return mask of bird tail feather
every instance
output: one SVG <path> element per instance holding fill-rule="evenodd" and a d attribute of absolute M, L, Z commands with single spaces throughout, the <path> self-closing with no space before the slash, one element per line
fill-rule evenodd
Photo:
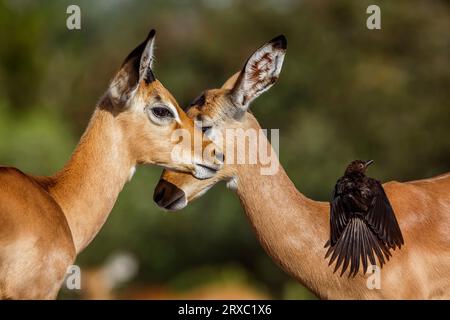
<path fill-rule="evenodd" d="M 364 220 L 357 216 L 351 218 L 341 236 L 336 243 L 332 246 L 329 240 L 325 245 L 328 249 L 324 259 L 326 259 L 331 255 L 329 266 L 337 259 L 334 271 L 335 272 L 342 266 L 341 277 L 344 273 L 350 265 L 349 277 L 356 276 L 360 268 L 360 264 L 362 263 L 364 274 L 366 273 L 368 266 L 368 262 L 372 265 L 376 265 L 375 255 L 381 268 L 384 265 L 391 255 L 388 248 L 384 242 L 382 242 Z"/>

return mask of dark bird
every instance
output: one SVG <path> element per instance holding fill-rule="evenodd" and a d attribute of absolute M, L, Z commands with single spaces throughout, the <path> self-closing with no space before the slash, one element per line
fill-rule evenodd
<path fill-rule="evenodd" d="M 342 277 L 350 263 L 349 277 L 358 274 L 361 260 L 365 274 L 367 270 L 369 260 L 371 265 L 376 265 L 375 256 L 376 254 L 381 268 L 391 257 L 390 249 L 400 248 L 404 241 L 392 207 L 380 182 L 365 175 L 366 168 L 374 161 L 355 160 L 347 166 L 344 176 L 337 181 L 331 200 L 330 227 L 330 238 L 324 247 L 329 247 L 325 259 L 331 254 L 330 265 L 337 259 L 334 273 L 338 270 L 342 263 Z"/>

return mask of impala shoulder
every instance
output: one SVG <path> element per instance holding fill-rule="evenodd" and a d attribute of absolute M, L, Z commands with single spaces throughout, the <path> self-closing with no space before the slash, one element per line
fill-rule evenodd
<path fill-rule="evenodd" d="M 6 174 L 10 173 L 15 174 L 22 174 L 24 173 L 20 170 L 14 167 L 0 166 L 0 174 Z"/>
<path fill-rule="evenodd" d="M 382 186 L 389 199 L 392 201 L 403 199 L 414 193 L 415 186 L 406 183 L 400 182 L 393 180 L 395 181 L 390 181 L 382 184 Z"/>
<path fill-rule="evenodd" d="M 390 181 L 382 184 L 382 185 L 386 192 L 397 193 L 402 193 L 406 192 L 415 193 L 420 193 L 422 189 L 421 186 L 410 182 L 400 182 L 393 180 L 395 181 Z"/>
<path fill-rule="evenodd" d="M 392 181 L 387 183 L 383 184 L 384 189 L 389 199 L 394 206 L 400 208 L 408 208 L 409 211 L 423 212 L 425 208 L 429 208 L 434 205 L 435 198 L 432 192 L 430 192 L 419 185 L 413 184 L 406 182 L 402 182 Z"/>
<path fill-rule="evenodd" d="M 23 178 L 24 179 L 29 179 L 27 175 L 25 173 L 18 169 L 13 167 L 0 167 L 0 179 L 7 179 L 12 178 L 19 179 Z"/>
<path fill-rule="evenodd" d="M 404 183 L 396 181 L 397 180 L 393 180 L 386 182 L 382 184 L 384 186 L 382 187 L 388 188 L 392 187 L 399 186 L 403 185 Z"/>
<path fill-rule="evenodd" d="M 34 177 L 28 175 L 16 168 L 10 167 L 0 167 L 0 217 L 2 222 L 9 221 L 10 225 L 17 229 L 44 239 L 58 240 L 70 253 L 74 252 L 72 235 L 63 211 L 55 199 L 36 181 Z M 6 230 L 4 226 L 0 224 L 0 239 L 5 229 Z"/>
<path fill-rule="evenodd" d="M 0 180 L 4 186 L 8 187 L 9 190 L 12 187 L 17 187 L 21 185 L 33 185 L 37 187 L 36 180 L 32 177 L 19 169 L 12 167 L 0 167 Z"/>

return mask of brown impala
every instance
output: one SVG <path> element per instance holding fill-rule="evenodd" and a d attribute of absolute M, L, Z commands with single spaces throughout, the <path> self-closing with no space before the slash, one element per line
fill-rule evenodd
<path fill-rule="evenodd" d="M 146 40 L 130 53 L 110 84 L 109 88 L 97 106 L 86 131 L 67 165 L 53 177 L 37 177 L 26 174 L 15 168 L 0 167 L 0 298 L 7 299 L 38 298 L 55 298 L 64 279 L 67 268 L 74 262 L 76 255 L 90 243 L 104 223 L 125 183 L 129 180 L 138 164 L 153 164 L 193 174 L 200 178 L 210 178 L 222 164 L 217 160 L 202 163 L 200 157 L 191 157 L 198 160 L 183 163 L 173 160 L 172 151 L 178 140 L 171 137 L 177 129 L 183 129 L 193 136 L 195 128 L 193 123 L 180 108 L 172 96 L 154 76 L 152 71 L 154 31 L 152 30 Z M 184 151 L 192 155 L 194 147 Z M 211 144 L 204 141 L 203 149 Z"/>
<path fill-rule="evenodd" d="M 189 175 L 165 170 L 155 191 L 154 199 L 160 206 L 170 210 L 182 209 L 189 202 L 205 193 L 208 189 L 221 180 L 227 181 L 229 186 L 235 189 L 245 211 L 262 245 L 275 262 L 285 271 L 307 287 L 320 298 L 337 299 L 429 299 L 450 298 L 450 173 L 433 178 L 403 183 L 397 182 L 384 183 L 384 187 L 394 209 L 404 237 L 404 247 L 393 252 L 393 256 L 380 272 L 380 290 L 367 285 L 368 275 L 359 274 L 354 278 L 340 277 L 333 273 L 333 269 L 324 258 L 326 251 L 324 244 L 329 238 L 329 203 L 310 200 L 298 191 L 281 166 L 274 175 L 260 175 L 262 164 L 229 164 L 229 153 L 236 151 L 225 148 L 226 163 L 215 177 L 201 181 Z M 194 102 L 187 113 L 191 118 L 202 120 L 212 138 L 225 130 L 238 128 L 259 130 L 260 126 L 255 118 L 248 110 L 250 103 L 263 92 L 269 89 L 278 78 L 286 50 L 286 39 L 281 35 L 257 50 L 247 62 L 243 70 L 231 77 L 220 89 L 208 90 Z"/>

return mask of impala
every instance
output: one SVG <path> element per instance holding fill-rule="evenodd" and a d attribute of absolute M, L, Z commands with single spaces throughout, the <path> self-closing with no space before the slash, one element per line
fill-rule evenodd
<path fill-rule="evenodd" d="M 155 77 L 152 71 L 154 33 L 153 29 L 145 41 L 130 53 L 113 79 L 107 91 L 100 101 L 80 142 L 70 160 L 63 169 L 52 177 L 37 177 L 26 174 L 16 168 L 0 167 L 0 298 L 55 298 L 64 279 L 67 268 L 74 262 L 76 255 L 90 243 L 106 220 L 123 186 L 132 176 L 137 164 L 153 164 L 193 174 L 198 178 L 209 178 L 222 166 L 218 159 L 202 163 L 202 157 L 195 155 L 189 163 L 173 160 L 172 149 L 180 143 L 171 137 L 174 132 L 181 129 L 194 135 L 196 130 L 193 121 L 186 116 L 172 96 Z M 202 148 L 210 147 L 212 143 L 205 140 Z M 193 149 L 183 150 L 191 154 Z"/>
<path fill-rule="evenodd" d="M 274 261 L 285 271 L 321 298 L 328 299 L 425 299 L 450 298 L 450 173 L 429 179 L 401 183 L 396 181 L 384 183 L 385 190 L 393 206 L 405 240 L 405 246 L 394 252 L 390 261 L 379 271 L 381 289 L 372 289 L 367 283 L 370 276 L 359 273 L 355 278 L 339 277 L 324 258 L 326 251 L 324 245 L 329 238 L 329 203 L 311 200 L 298 191 L 281 166 L 274 175 L 261 175 L 261 165 L 233 164 L 227 162 L 214 178 L 201 181 L 189 175 L 165 170 L 154 194 L 154 200 L 160 206 L 169 210 L 178 210 L 203 194 L 216 183 L 222 180 L 227 181 L 230 188 L 235 189 L 247 216 L 261 244 Z M 236 128 L 260 130 L 260 126 L 254 116 L 248 112 L 250 103 L 262 93 L 270 88 L 279 76 L 287 45 L 285 37 L 281 36 L 259 48 L 250 58 L 242 71 L 234 75 L 219 89 L 205 91 L 200 98 L 196 99 L 186 113 L 192 118 L 202 120 L 209 135 L 213 137 L 226 130 Z M 231 150 L 224 148 L 226 160 Z"/>

